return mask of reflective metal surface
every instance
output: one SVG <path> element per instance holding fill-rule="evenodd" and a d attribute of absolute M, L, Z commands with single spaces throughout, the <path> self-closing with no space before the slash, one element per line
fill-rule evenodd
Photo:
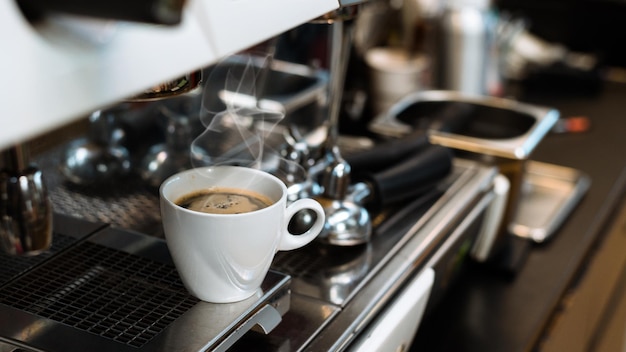
<path fill-rule="evenodd" d="M 154 86 L 139 94 L 126 100 L 129 102 L 144 102 L 165 99 L 184 94 L 194 90 L 202 81 L 202 71 L 194 71 L 187 74 Z"/>
<path fill-rule="evenodd" d="M 14 321 L 0 321 L 0 341 L 19 346 L 46 351 L 71 351 L 72 347 L 58 344 L 70 342 L 93 351 L 104 350 L 128 351 L 222 350 L 231 345 L 229 351 L 263 351 L 340 350 L 349 344 L 393 297 L 403 284 L 425 267 L 433 267 L 437 278 L 432 297 L 439 296 L 453 281 L 457 264 L 466 254 L 490 197 L 495 170 L 472 161 L 455 159 L 453 173 L 425 196 L 372 213 L 373 231 L 371 241 L 362 246 L 338 247 L 315 243 L 298 250 L 278 253 L 260 296 L 236 305 L 213 305 L 194 301 L 176 314 L 168 324 L 163 324 L 139 347 L 130 347 L 104 334 L 86 331 L 87 315 L 80 319 L 68 314 L 65 322 L 58 321 L 64 312 L 77 312 L 76 308 L 63 308 L 70 301 L 77 305 L 82 299 L 74 299 L 83 289 L 112 283 L 104 277 L 115 277 L 135 284 L 116 284 L 114 288 L 152 286 L 156 277 L 162 284 L 168 275 L 161 274 L 161 269 L 173 270 L 166 245 L 159 239 L 109 227 L 98 231 L 103 224 L 92 226 L 83 231 L 88 234 L 97 232 L 78 244 L 75 240 L 69 243 L 70 249 L 42 258 L 35 270 L 19 271 L 0 286 L 0 316 L 16 316 Z M 134 291 L 113 294 L 119 305 L 145 307 L 167 301 L 160 298 L 162 294 L 171 293 L 178 297 L 188 297 L 181 285 L 158 285 L 157 302 Z M 14 285 L 37 285 L 26 290 L 25 299 L 29 299 L 44 286 L 38 275 L 49 269 L 48 276 L 58 289 L 52 294 L 42 295 L 37 304 L 16 306 Z M 139 309 L 105 323 L 125 321 L 121 326 L 132 327 L 144 321 L 169 316 L 163 313 L 153 316 L 145 310 Z M 96 287 L 89 301 L 80 309 L 84 312 L 95 307 L 102 307 L 113 315 L 123 311 L 100 304 L 100 297 L 112 297 Z M 76 260 L 77 264 L 69 267 L 62 263 L 84 249 L 96 249 L 88 258 Z M 80 227 L 61 220 L 56 226 L 63 232 L 75 231 Z M 76 272 L 82 273 L 63 280 L 54 279 L 55 268 L 67 273 Z M 113 254 L 110 260 L 94 266 L 102 252 Z M 282 315 L 282 321 L 275 326 L 277 315 L 270 309 L 261 308 L 268 305 Z M 128 338 L 127 333 L 118 333 L 117 338 Z M 130 259 L 143 265 L 130 264 Z M 87 270 L 77 270 L 85 265 Z"/>
<path fill-rule="evenodd" d="M 476 114 L 477 123 L 481 123 L 480 130 L 477 126 L 474 131 L 481 131 L 482 135 L 465 131 L 447 132 L 434 129 L 428 130 L 431 142 L 453 148 L 493 156 L 521 160 L 527 159 L 538 144 L 554 125 L 559 117 L 558 110 L 502 98 L 488 97 L 469 95 L 453 91 L 423 91 L 411 94 L 402 99 L 387 112 L 374 120 L 370 126 L 372 131 L 385 136 L 398 137 L 410 133 L 417 125 L 418 120 L 432 118 L 443 105 L 447 103 L 459 102 L 469 104 L 480 110 L 483 115 Z M 421 107 L 425 110 L 415 111 Z M 492 135 L 484 135 L 485 131 Z"/>
<path fill-rule="evenodd" d="M 289 308 L 289 276 L 271 271 L 258 293 L 246 300 L 232 304 L 213 304 L 200 301 L 186 292 L 171 261 L 165 242 L 156 238 L 107 227 L 83 241 L 76 242 L 38 265 L 0 286 L 0 316 L 15 318 L 0 320 L 0 340 L 11 344 L 29 349 L 47 351 L 183 351 L 226 350 L 246 332 L 256 325 L 262 330 L 271 331 L 280 321 L 282 316 Z"/>
<path fill-rule="evenodd" d="M 289 253 L 278 253 L 272 268 L 292 276 L 292 304 L 279 327 L 266 337 L 246 336 L 233 347 L 235 351 L 246 351 L 253 341 L 255 350 L 264 351 L 328 351 L 343 350 L 392 299 L 394 295 L 408 279 L 426 267 L 433 267 L 436 272 L 437 281 L 433 290 L 433 296 L 440 296 L 454 280 L 459 261 L 468 250 L 468 246 L 474 239 L 483 214 L 492 197 L 492 182 L 496 174 L 494 169 L 463 160 L 456 160 L 454 173 L 441 186 L 440 190 L 377 215 L 374 219 L 374 231 L 371 241 L 365 245 L 352 247 L 334 247 L 317 243 Z M 294 330 L 314 331 L 314 335 L 306 337 Z M 307 301 L 308 305 L 301 305 L 300 301 Z M 280 349 L 274 344 L 280 340 Z"/>
<path fill-rule="evenodd" d="M 509 226 L 509 231 L 518 236 L 530 239 L 539 243 L 549 240 L 555 231 L 578 203 L 587 191 L 591 183 L 589 176 L 581 171 L 567 167 L 531 161 L 528 165 L 521 193 L 520 204 L 516 217 Z"/>
<path fill-rule="evenodd" d="M 365 243 L 370 239 L 372 231 L 371 219 L 365 207 L 350 199 L 336 200 L 324 200 L 320 199 L 320 203 L 323 205 L 326 216 L 326 222 L 323 230 L 318 237 L 318 241 L 322 241 L 332 245 L 346 246 L 359 245 Z"/>
<path fill-rule="evenodd" d="M 518 210 L 525 174 L 526 163 L 537 146 L 558 120 L 560 113 L 556 109 L 524 103 L 509 99 L 472 95 L 451 91 L 425 91 L 412 94 L 399 101 L 386 113 L 375 119 L 370 126 L 373 131 L 385 136 L 401 136 L 421 127 L 428 130 L 429 139 L 432 143 L 455 149 L 457 155 L 498 167 L 500 172 L 511 182 L 505 212 L 491 256 L 505 249 L 509 240 L 508 226 L 514 219 Z M 432 128 L 432 123 L 447 119 L 447 125 L 459 124 L 452 130 Z M 446 108 L 457 105 L 467 108 L 465 112 L 446 117 Z"/>
<path fill-rule="evenodd" d="M 276 59 L 270 59 L 259 54 L 239 54 L 230 56 L 217 64 L 205 69 L 203 81 L 203 94 L 208 98 L 203 101 L 204 109 L 213 114 L 234 107 L 251 107 L 256 104 L 259 108 L 286 113 L 282 123 L 296 130 L 304 136 L 323 125 L 323 118 L 320 107 L 325 103 L 325 93 L 328 81 L 328 73 L 321 69 L 317 69 L 304 65 Z M 264 73 L 265 82 L 259 77 L 251 82 L 246 82 L 250 87 L 231 86 L 225 83 L 229 80 L 228 76 L 245 77 L 247 69 Z"/>
<path fill-rule="evenodd" d="M 11 255 L 31 255 L 38 254 L 48 249 L 52 241 L 52 208 L 42 171 L 30 163 L 29 157 L 25 146 L 18 145 L 3 152 L 2 168 L 0 175 L 0 250 Z"/>
<path fill-rule="evenodd" d="M 61 171 L 66 178 L 75 184 L 84 185 L 110 182 L 118 178 L 129 174 L 131 170 L 131 157 L 129 151 L 121 142 L 125 137 L 123 130 L 119 126 L 119 115 L 126 108 L 125 104 L 108 109 L 95 111 L 89 115 L 89 127 L 88 136 L 71 142 L 68 146 L 61 161 Z"/>

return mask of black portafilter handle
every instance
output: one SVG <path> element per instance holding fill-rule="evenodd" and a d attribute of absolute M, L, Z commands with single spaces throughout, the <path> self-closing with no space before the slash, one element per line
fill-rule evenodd
<path fill-rule="evenodd" d="M 343 156 L 350 166 L 354 174 L 378 172 L 394 165 L 411 155 L 431 146 L 427 131 L 423 129 L 415 129 L 414 131 L 400 138 L 385 141 L 371 148 L 351 153 Z M 475 114 L 475 108 L 472 104 L 461 102 L 450 102 L 430 117 L 428 129 L 434 129 L 442 132 L 457 133 L 465 129 L 471 122 Z"/>
<path fill-rule="evenodd" d="M 429 145 L 403 161 L 383 171 L 365 176 L 364 181 L 368 182 L 371 186 L 373 191 L 373 196 L 368 204 L 369 207 L 375 210 L 397 202 L 413 198 L 424 193 L 438 182 L 450 174 L 452 168 L 453 154 L 451 150 L 445 147 L 437 145 Z"/>
<path fill-rule="evenodd" d="M 27 18 L 32 19 L 37 19 L 47 13 L 60 13 L 106 19 L 148 23 L 164 25 L 176 25 L 181 22 L 183 10 L 186 0 L 134 0 L 130 1 L 124 0 L 17 0 L 17 3 Z"/>
<path fill-rule="evenodd" d="M 406 158 L 413 153 L 416 153 L 430 145 L 427 134 L 424 131 L 418 130 L 404 137 L 383 142 L 371 148 L 351 153 L 343 156 L 344 160 L 350 165 L 352 173 L 356 175 L 363 173 L 371 173 L 380 171 L 392 166 Z"/>

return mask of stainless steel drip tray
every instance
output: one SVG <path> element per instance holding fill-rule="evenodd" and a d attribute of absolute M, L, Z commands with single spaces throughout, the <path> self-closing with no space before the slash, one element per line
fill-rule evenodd
<path fill-rule="evenodd" d="M 161 239 L 108 227 L 77 243 L 0 287 L 0 340 L 28 350 L 55 351 L 183 351 L 226 350 L 243 334 L 256 325 L 270 332 L 289 308 L 289 276 L 273 271 L 268 274 L 258 294 L 246 300 L 231 304 L 213 304 L 200 301 L 187 293 L 172 263 L 165 242 Z"/>
<path fill-rule="evenodd" d="M 55 225 L 53 240 L 49 249 L 35 256 L 16 256 L 5 254 L 0 252 L 0 288 L 4 285 L 22 274 L 43 263 L 50 258 L 74 244 L 106 226 L 104 223 L 87 221 L 66 216 L 59 214 L 54 214 L 53 221 Z"/>

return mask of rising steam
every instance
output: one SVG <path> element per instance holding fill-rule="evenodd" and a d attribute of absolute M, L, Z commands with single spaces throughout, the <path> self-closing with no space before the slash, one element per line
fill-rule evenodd
<path fill-rule="evenodd" d="M 270 62 L 269 57 L 256 55 L 236 55 L 224 59 L 210 69 L 204 84 L 200 119 L 205 129 L 191 144 L 191 162 L 193 167 L 221 165 L 233 165 L 261 169 L 272 173 L 287 182 L 290 175 L 297 169 L 300 174 L 304 173 L 301 166 L 282 157 L 280 151 L 285 143 L 285 136 L 280 128 L 276 128 L 285 116 L 283 105 L 267 100 L 261 100 L 263 84 L 273 84 L 277 82 L 260 82 L 260 77 L 265 77 L 264 70 Z"/>

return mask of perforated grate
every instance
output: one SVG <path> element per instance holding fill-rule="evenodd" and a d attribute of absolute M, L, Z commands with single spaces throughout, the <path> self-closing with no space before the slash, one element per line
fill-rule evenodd
<path fill-rule="evenodd" d="M 272 269 L 282 272 L 289 273 L 293 278 L 315 279 L 319 272 L 320 268 L 324 268 L 326 259 L 319 251 L 309 248 L 298 250 L 298 255 L 289 255 L 289 252 L 277 252 L 272 263 Z"/>
<path fill-rule="evenodd" d="M 183 286 L 173 265 L 164 264 L 88 242 L 82 242 L 72 249 L 53 258 L 45 264 L 27 273 L 0 289 L 0 303 L 40 316 L 135 347 L 140 347 L 156 336 L 175 320 L 197 303 L 197 299 L 189 295 Z"/>
<path fill-rule="evenodd" d="M 76 241 L 76 239 L 70 236 L 55 233 L 53 236 L 53 240 L 49 250 L 37 255 L 31 256 L 14 256 L 0 253 L 0 287 L 12 279 L 22 273 L 49 258 L 55 253 Z"/>

